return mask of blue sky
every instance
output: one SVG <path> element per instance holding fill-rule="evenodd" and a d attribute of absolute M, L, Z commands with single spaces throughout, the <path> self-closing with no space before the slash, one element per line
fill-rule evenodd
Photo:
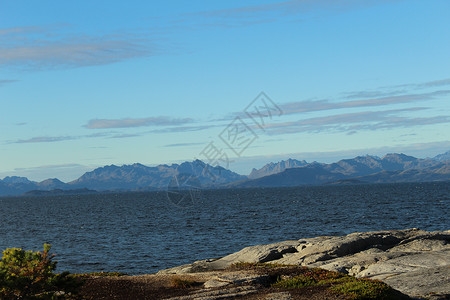
<path fill-rule="evenodd" d="M 450 92 L 450 2 L 446 0 L 376 0 L 206 1 L 38 1 L 2 0 L 0 4 L 0 178 L 9 175 L 23 176 L 39 181 L 53 176 L 68 182 L 98 166 L 139 162 L 148 165 L 177 163 L 198 158 L 208 162 L 205 153 L 220 152 L 221 165 L 243 174 L 268 162 L 291 158 L 329 162 L 358 155 L 382 155 L 389 152 L 402 152 L 419 157 L 430 157 L 450 149 Z M 265 93 L 275 113 L 265 115 L 264 126 L 260 126 L 244 112 L 251 103 L 258 107 L 260 91 Z M 241 143 L 239 152 L 226 139 L 227 128 L 240 121 L 254 139 Z"/>

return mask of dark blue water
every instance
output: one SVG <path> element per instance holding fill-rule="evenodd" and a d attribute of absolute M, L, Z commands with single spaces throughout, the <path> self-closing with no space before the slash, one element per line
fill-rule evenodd
<path fill-rule="evenodd" d="M 239 250 L 246 246 L 323 235 L 341 235 L 360 231 L 399 229 L 417 227 L 426 230 L 450 230 L 450 182 L 438 183 L 398 184 L 309 187 L 258 189 L 202 191 L 202 197 L 194 206 L 181 208 L 173 205 L 164 192 L 61 196 L 0 198 L 0 249 L 11 247 L 39 250 L 44 242 L 50 243 L 58 261 L 58 271 L 82 272 L 103 271 L 120 271 L 132 274 L 152 273 L 158 270 L 207 258 L 219 257 Z"/>

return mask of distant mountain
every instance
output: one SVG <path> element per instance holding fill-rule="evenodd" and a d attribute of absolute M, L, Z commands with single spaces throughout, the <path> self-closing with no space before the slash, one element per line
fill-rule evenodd
<path fill-rule="evenodd" d="M 11 176 L 6 176 L 2 181 L 3 183 L 10 184 L 30 184 L 35 183 L 29 180 L 29 179 L 25 177 Z"/>
<path fill-rule="evenodd" d="M 435 181 L 441 181 L 450 180 L 450 171 L 449 162 L 440 162 L 430 159 L 420 159 L 402 154 L 390 153 L 381 158 L 374 156 L 359 156 L 352 159 L 341 160 L 335 163 L 328 164 L 314 163 L 299 167 L 288 169 L 278 173 L 255 179 L 251 179 L 238 183 L 232 184 L 233 187 L 267 187 L 284 186 L 315 185 L 332 183 L 341 184 L 349 184 L 350 182 L 367 183 L 408 182 Z"/>
<path fill-rule="evenodd" d="M 358 177 L 354 179 L 364 182 L 371 183 L 381 183 L 404 182 L 422 182 L 441 181 L 445 181 L 450 180 L 450 164 L 441 163 L 425 168 L 421 169 L 417 169 L 411 168 L 406 170 L 386 171 L 382 171 L 374 174 Z"/>
<path fill-rule="evenodd" d="M 299 167 L 304 166 L 308 164 L 305 160 L 300 161 L 293 159 L 289 159 L 285 161 L 283 160 L 277 163 L 272 162 L 266 165 L 259 169 L 257 169 L 253 168 L 251 172 L 248 177 L 248 178 L 253 179 L 255 179 L 274 174 L 279 173 L 285 170 L 286 169 Z"/>
<path fill-rule="evenodd" d="M 45 180 L 39 183 L 31 181 L 24 177 L 7 177 L 0 181 L 0 195 L 20 195 L 28 192 L 31 195 L 54 194 L 60 194 L 64 191 L 69 190 L 69 193 L 75 193 L 82 192 L 86 189 L 98 191 L 142 191 L 166 189 L 170 185 L 179 184 L 181 185 L 188 179 L 200 188 L 211 188 L 220 187 L 233 182 L 242 180 L 248 178 L 219 166 L 214 167 L 199 160 L 191 162 L 185 162 L 181 164 L 161 165 L 154 167 L 150 167 L 140 164 L 117 166 L 113 165 L 101 167 L 86 173 L 76 180 L 68 183 L 64 183 L 55 178 Z"/>
<path fill-rule="evenodd" d="M 335 163 L 327 164 L 322 164 L 322 167 L 326 170 L 330 172 L 344 175 L 349 176 L 358 176 L 365 175 L 380 171 L 384 169 L 382 159 L 375 156 L 365 155 L 367 156 L 359 156 L 352 159 L 347 159 L 341 160 Z"/>
<path fill-rule="evenodd" d="M 24 177 L 17 177 L 13 176 L 15 177 L 6 177 L 2 180 L 0 180 L 0 196 L 7 195 L 19 195 L 27 191 L 35 189 L 38 189 L 38 186 L 36 182 L 31 181 Z"/>
<path fill-rule="evenodd" d="M 381 158 L 369 155 L 356 157 L 351 159 L 345 159 L 329 164 L 315 162 L 309 163 L 292 159 L 275 163 L 270 163 L 259 169 L 253 169 L 249 176 L 243 176 L 219 166 L 214 167 L 199 160 L 177 164 L 149 167 L 138 163 L 130 165 L 117 166 L 113 165 L 101 167 L 86 173 L 79 178 L 66 184 L 55 178 L 37 182 L 31 181 L 24 177 L 11 176 L 0 180 L 0 196 L 25 194 L 32 195 L 51 195 L 71 193 L 88 193 L 96 191 L 144 191 L 170 189 L 182 189 L 187 187 L 204 188 L 234 188 L 257 187 L 274 187 L 308 185 L 405 182 L 440 181 L 450 181 L 450 151 L 430 159 L 420 159 L 403 154 L 391 153 Z"/>
<path fill-rule="evenodd" d="M 438 161 L 446 161 L 450 160 L 450 151 L 448 151 L 446 152 L 438 155 L 431 159 Z"/>
<path fill-rule="evenodd" d="M 331 172 L 325 169 L 322 164 L 316 163 L 312 163 L 302 167 L 286 169 L 282 172 L 275 174 L 259 178 L 253 180 L 249 180 L 233 185 L 235 187 L 281 187 L 305 185 L 312 185 L 325 183 L 334 181 L 345 178 L 345 174 Z"/>
<path fill-rule="evenodd" d="M 48 179 L 36 184 L 38 185 L 40 189 L 44 190 L 63 189 L 66 187 L 66 184 L 58 179 L 56 178 L 51 178 L 53 179 Z"/>
<path fill-rule="evenodd" d="M 387 171 L 404 170 L 411 168 L 424 168 L 435 164 L 436 162 L 432 160 L 420 159 L 403 154 L 390 153 L 381 158 L 369 155 L 356 157 L 351 159 L 344 159 L 335 163 L 327 164 L 319 164 L 326 170 L 332 173 L 337 173 L 352 176 L 362 176 L 371 174 L 385 170 Z M 305 160 L 301 161 L 290 159 L 276 163 L 271 163 L 267 164 L 259 170 L 253 169 L 248 178 L 251 179 L 256 179 L 275 174 L 280 173 L 287 169 L 307 166 L 308 164 Z"/>
<path fill-rule="evenodd" d="M 193 176 L 200 186 L 205 187 L 216 187 L 247 178 L 238 174 L 219 166 L 215 167 L 210 166 L 199 160 L 191 162 L 185 162 L 181 164 L 161 165 L 154 167 L 150 167 L 140 164 L 117 166 L 113 165 L 102 167 L 86 173 L 78 179 L 67 184 L 72 188 L 86 188 L 98 190 L 134 190 L 157 189 L 167 188 L 174 176 L 182 175 L 186 177 L 186 175 Z"/>
<path fill-rule="evenodd" d="M 13 196 L 16 195 L 20 195 L 28 191 L 35 190 L 42 190 L 63 189 L 67 188 L 67 185 L 56 178 L 52 179 L 48 179 L 41 182 L 37 182 L 31 181 L 24 177 L 10 176 L 12 177 L 6 177 L 2 180 L 0 180 L 0 196 L 5 195 L 9 195 Z"/>

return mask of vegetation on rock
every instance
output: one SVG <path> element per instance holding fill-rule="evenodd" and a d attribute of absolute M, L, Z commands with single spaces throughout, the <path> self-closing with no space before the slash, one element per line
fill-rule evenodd
<path fill-rule="evenodd" d="M 264 273 L 268 274 L 275 279 L 271 286 L 275 288 L 286 289 L 300 289 L 313 286 L 320 287 L 327 289 L 332 293 L 340 294 L 356 300 L 369 299 L 410 299 L 407 296 L 393 289 L 388 285 L 378 280 L 374 280 L 366 278 L 358 278 L 344 274 L 319 268 L 311 268 L 293 265 L 274 264 L 266 263 L 237 263 L 230 266 L 230 270 L 254 270 L 260 273 Z"/>
<path fill-rule="evenodd" d="M 393 299 L 405 299 L 404 295 L 399 293 L 386 284 L 378 280 L 374 280 L 366 278 L 358 278 L 340 273 L 317 268 L 313 268 L 309 269 L 304 269 L 304 273 L 297 276 L 285 279 L 281 278 L 273 285 L 274 287 L 289 288 L 301 288 L 311 286 L 326 286 L 330 291 L 349 296 L 352 299 Z"/>

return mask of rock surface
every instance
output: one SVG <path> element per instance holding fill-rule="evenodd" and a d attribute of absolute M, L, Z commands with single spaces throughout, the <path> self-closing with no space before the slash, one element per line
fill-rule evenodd
<path fill-rule="evenodd" d="M 160 271 L 158 274 L 185 274 L 223 269 L 235 263 L 242 262 L 254 262 L 282 264 L 292 264 L 326 269 L 356 276 L 382 280 L 394 288 L 412 297 L 440 299 L 450 299 L 450 231 L 443 231 L 429 232 L 413 228 L 414 229 L 354 233 L 344 236 L 334 237 L 328 236 L 288 241 L 266 245 L 262 245 L 247 247 L 237 252 L 218 259 L 212 259 L 195 262 L 191 264 Z M 223 284 L 234 281 L 230 279 L 217 278 L 209 284 Z"/>

